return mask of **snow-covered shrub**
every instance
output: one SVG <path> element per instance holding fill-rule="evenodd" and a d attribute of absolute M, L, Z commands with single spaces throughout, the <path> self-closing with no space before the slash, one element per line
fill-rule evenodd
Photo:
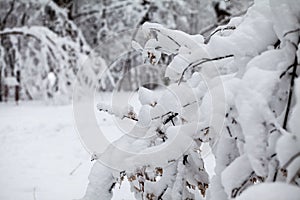
<path fill-rule="evenodd" d="M 65 101 L 70 101 L 73 86 L 80 63 L 90 51 L 90 47 L 85 41 L 80 29 L 71 21 L 68 18 L 66 11 L 60 8 L 52 1 L 47 2 L 25 1 L 13 1 L 9 2 L 1 2 L 2 6 L 0 10 L 3 15 L 6 21 L 1 24 L 0 31 L 1 44 L 0 57 L 2 61 L 1 70 L 6 72 L 9 76 L 15 76 L 16 72 L 20 70 L 21 76 L 21 87 L 24 99 L 37 99 L 44 100 L 50 98 L 59 98 Z M 4 6 L 9 7 L 6 10 Z"/>
<path fill-rule="evenodd" d="M 300 61 L 299 39 L 300 3 L 296 0 L 256 0 L 254 4 L 243 17 L 232 18 L 228 24 L 217 28 L 210 36 L 204 38 L 200 35 L 189 35 L 180 31 L 167 29 L 158 24 L 146 23 L 141 28 L 149 39 L 144 46 L 144 50 L 150 62 L 159 59 L 161 54 L 174 55 L 174 59 L 166 69 L 165 76 L 175 82 L 161 91 L 151 91 L 141 86 L 139 93 L 139 99 L 142 106 L 137 114 L 129 104 L 117 109 L 113 106 L 98 104 L 99 110 L 108 112 L 128 121 L 136 123 L 131 132 L 114 142 L 103 152 L 96 152 L 92 159 L 99 159 L 90 173 L 90 182 L 84 200 L 110 199 L 115 184 L 127 178 L 137 199 L 195 199 L 195 192 L 210 200 L 243 199 L 299 199 L 300 170 L 299 101 L 299 80 L 296 81 L 296 90 L 294 86 Z M 209 143 L 216 161 L 215 174 L 210 179 L 206 170 L 201 152 L 203 143 Z M 101 166 L 102 161 L 108 167 Z"/>

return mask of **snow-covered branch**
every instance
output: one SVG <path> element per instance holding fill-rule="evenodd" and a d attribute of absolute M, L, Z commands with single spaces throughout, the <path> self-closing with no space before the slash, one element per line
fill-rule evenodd
<path fill-rule="evenodd" d="M 144 45 L 143 55 L 155 57 L 154 65 L 158 62 L 162 54 L 173 55 L 173 59 L 166 69 L 165 74 L 173 83 L 169 85 L 156 97 L 153 92 L 142 89 L 138 93 L 142 106 L 137 116 L 137 122 L 132 134 L 150 137 L 129 139 L 126 135 L 115 142 L 128 150 L 133 149 L 145 155 L 142 159 L 138 154 L 122 156 L 122 169 L 126 171 L 132 188 L 137 199 L 196 199 L 191 190 L 195 189 L 197 194 L 201 194 L 210 200 L 243 199 L 246 194 L 253 199 L 258 193 L 262 198 L 269 195 L 270 191 L 258 191 L 256 185 L 267 187 L 269 182 L 285 181 L 290 185 L 284 188 L 291 191 L 289 198 L 295 198 L 293 191 L 299 192 L 299 187 L 289 187 L 293 184 L 298 185 L 300 181 L 299 174 L 299 162 L 300 142 L 296 128 L 289 129 L 288 125 L 291 121 L 296 125 L 294 116 L 298 114 L 299 101 L 293 104 L 292 95 L 293 91 L 299 97 L 298 91 L 293 88 L 299 63 L 299 37 L 300 5 L 294 0 L 261 0 L 256 2 L 243 17 L 233 17 L 226 26 L 219 27 L 206 40 L 200 35 L 190 35 L 180 31 L 169 29 L 154 23 L 145 23 L 141 29 L 148 38 Z M 208 178 L 201 152 L 204 143 L 208 143 L 216 160 L 215 173 L 211 179 Z M 150 175 L 157 167 L 162 168 L 162 175 L 158 181 Z M 103 155 L 114 155 L 115 151 L 112 144 Z M 292 77 L 283 76 L 288 71 L 291 64 L 293 69 Z M 234 30 L 219 34 L 220 30 Z M 291 114 L 295 105 L 297 114 Z M 153 149 L 158 150 L 159 154 L 152 154 Z M 111 109 L 107 108 L 108 112 L 115 114 Z M 125 117 L 123 113 L 117 116 Z M 247 191 L 254 191 L 250 195 Z M 290 30 L 295 31 L 285 34 Z M 187 74 L 188 69 L 191 73 Z"/>

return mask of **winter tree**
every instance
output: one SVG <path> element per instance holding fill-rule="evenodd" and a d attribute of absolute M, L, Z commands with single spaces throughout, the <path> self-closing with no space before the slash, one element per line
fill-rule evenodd
<path fill-rule="evenodd" d="M 20 70 L 21 80 L 20 86 L 23 99 L 41 99 L 54 98 L 70 99 L 70 93 L 72 89 L 74 77 L 79 68 L 80 63 L 92 49 L 105 59 L 110 68 L 107 72 L 106 79 L 102 78 L 102 90 L 112 90 L 121 75 L 131 70 L 133 66 L 143 63 L 138 54 L 132 52 L 121 57 L 116 60 L 115 56 L 128 51 L 129 42 L 136 37 L 135 29 L 147 21 L 160 23 L 169 28 L 182 30 L 189 33 L 207 32 L 217 25 L 217 15 L 214 10 L 212 2 L 207 0 L 195 0 L 187 2 L 182 0 L 170 1 L 166 0 L 162 1 L 137 0 L 133 1 L 116 1 L 112 0 L 100 1 L 95 0 L 89 1 L 75 1 L 65 0 L 19 1 L 0 1 L 1 25 L 1 38 L 0 59 L 1 75 L 2 79 L 14 77 Z M 137 70 L 136 75 L 126 78 L 122 85 L 127 85 L 122 89 L 131 88 L 136 88 L 140 80 L 147 79 L 151 81 L 157 81 L 161 79 L 155 70 L 150 70 L 145 77 Z M 228 10 L 232 15 L 237 14 L 239 10 L 245 10 L 251 1 L 244 0 L 227 2 L 224 8 L 224 4 L 220 8 Z M 162 59 L 158 62 L 164 65 L 168 64 L 169 59 Z M 4 79 L 0 83 L 0 91 L 3 87 Z M 59 38 L 58 40 L 51 38 Z M 113 46 L 118 48 L 110 48 Z"/>
<path fill-rule="evenodd" d="M 100 161 L 95 163 L 89 178 L 90 182 L 83 200 L 110 199 L 116 184 L 127 178 L 137 199 L 196 199 L 195 194 L 201 194 L 203 198 L 211 200 L 236 199 L 242 200 L 259 199 L 298 199 L 300 195 L 299 183 L 300 159 L 299 117 L 300 83 L 298 78 L 300 58 L 300 30 L 300 5 L 297 0 L 257 0 L 244 16 L 231 18 L 228 24 L 217 27 L 209 36 L 192 35 L 176 30 L 169 29 L 155 23 L 145 23 L 140 30 L 149 38 L 142 46 L 144 53 L 150 64 L 155 64 L 164 54 L 173 55 L 173 59 L 166 68 L 165 75 L 174 83 L 159 91 L 151 91 L 141 86 L 138 92 L 141 108 L 135 111 L 133 107 L 126 102 L 122 105 L 108 105 L 100 102 L 97 107 L 100 111 L 105 111 L 135 125 L 131 132 L 114 142 L 103 152 L 95 152 L 92 158 Z M 203 158 L 203 144 L 209 144 L 216 163 L 213 178 L 208 176 Z"/>
<path fill-rule="evenodd" d="M 104 1 L 74 1 L 71 8 L 67 6 L 71 11 L 71 15 L 74 22 L 79 26 L 88 42 L 106 61 L 109 67 L 106 78 L 102 77 L 102 83 L 101 88 L 104 90 L 113 90 L 122 75 L 131 70 L 136 72 L 132 76 L 124 77 L 122 81 L 122 89 L 129 90 L 137 87 L 140 81 L 146 78 L 150 81 L 158 81 L 161 79 L 155 70 L 147 70 L 148 78 L 143 76 L 134 66 L 141 64 L 143 60 L 134 52 L 130 51 L 130 40 L 137 40 L 136 30 L 145 22 L 153 22 L 162 24 L 169 28 L 177 29 L 190 33 L 197 33 L 201 32 L 206 33 L 212 29 L 218 24 L 216 14 L 213 7 L 213 3 L 209 0 L 196 0 L 188 1 L 176 0 L 172 1 L 166 0 L 161 1 L 145 0 L 123 1 L 109 0 Z M 251 2 L 247 0 L 237 1 L 227 2 L 224 9 L 226 9 L 234 15 L 246 10 Z M 159 62 L 164 66 L 170 61 L 164 57 Z M 121 56 L 116 58 L 116 55 Z"/>

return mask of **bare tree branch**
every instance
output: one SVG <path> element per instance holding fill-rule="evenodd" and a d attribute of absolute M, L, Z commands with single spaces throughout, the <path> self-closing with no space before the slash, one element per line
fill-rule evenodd
<path fill-rule="evenodd" d="M 295 56 L 295 60 L 293 66 L 293 70 L 291 79 L 290 83 L 290 87 L 288 99 L 286 111 L 283 124 L 283 129 L 286 129 L 288 118 L 288 114 L 289 116 L 290 109 L 292 98 L 293 91 L 294 85 L 294 80 L 296 76 L 297 64 L 297 56 Z"/>

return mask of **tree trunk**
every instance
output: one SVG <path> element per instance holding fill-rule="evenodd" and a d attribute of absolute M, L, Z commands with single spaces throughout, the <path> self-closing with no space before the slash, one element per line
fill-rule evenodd
<path fill-rule="evenodd" d="M 16 79 L 18 83 L 19 84 L 15 86 L 15 99 L 17 105 L 19 100 L 20 94 L 19 95 L 20 92 L 20 82 L 21 84 L 20 79 L 20 72 L 19 69 L 16 73 Z"/>
<path fill-rule="evenodd" d="M 4 87 L 4 101 L 7 102 L 8 98 L 9 90 L 8 86 L 5 82 Z M 8 77 L 7 76 L 7 71 L 5 70 L 4 74 L 4 78 Z"/>
<path fill-rule="evenodd" d="M 2 65 L 0 68 L 0 102 L 2 102 L 3 101 L 2 96 Z"/>

